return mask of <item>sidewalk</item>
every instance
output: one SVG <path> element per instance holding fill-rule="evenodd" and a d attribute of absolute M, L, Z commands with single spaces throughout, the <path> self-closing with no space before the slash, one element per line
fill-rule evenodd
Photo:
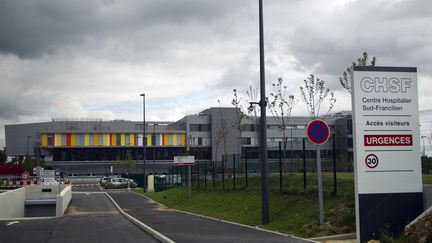
<path fill-rule="evenodd" d="M 178 243 L 189 242 L 204 242 L 208 243 L 213 242 L 246 242 L 250 243 L 259 242 L 309 242 L 309 241 L 277 234 L 243 226 L 228 223 L 167 209 L 162 207 L 158 204 L 139 195 L 131 192 L 109 192 L 109 194 L 126 213 L 139 220 L 150 227 Z"/>

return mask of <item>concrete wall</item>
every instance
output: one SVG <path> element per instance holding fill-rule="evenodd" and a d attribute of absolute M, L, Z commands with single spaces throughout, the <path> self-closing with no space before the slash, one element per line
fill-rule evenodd
<path fill-rule="evenodd" d="M 59 185 L 49 186 L 34 185 L 30 185 L 25 187 L 26 189 L 26 194 L 25 198 L 27 202 L 34 200 L 56 200 L 57 195 L 59 192 Z M 60 185 L 60 191 L 66 186 L 64 185 Z"/>
<path fill-rule="evenodd" d="M 71 186 L 66 186 L 61 192 L 59 196 L 57 196 L 56 211 L 56 217 L 62 217 L 67 209 L 70 202 L 72 198 L 72 191 Z"/>
<path fill-rule="evenodd" d="M 0 218 L 20 218 L 24 217 L 24 204 L 26 192 L 26 188 L 20 188 L 15 190 L 6 192 L 0 194 Z"/>

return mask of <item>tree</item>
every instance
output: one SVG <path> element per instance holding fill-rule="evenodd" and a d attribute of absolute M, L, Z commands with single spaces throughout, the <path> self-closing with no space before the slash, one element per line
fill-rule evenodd
<path fill-rule="evenodd" d="M 6 151 L 4 148 L 4 150 L 0 150 L 0 164 L 5 164 L 7 162 L 7 158 Z"/>
<path fill-rule="evenodd" d="M 322 103 L 327 99 L 329 99 L 329 108 L 328 113 L 332 110 L 336 101 L 334 94 L 330 89 L 325 87 L 325 81 L 315 77 L 312 73 L 308 78 L 304 80 L 304 86 L 300 88 L 301 94 L 305 103 L 307 107 L 308 112 L 311 118 L 314 119 L 319 116 Z M 320 157 L 320 149 L 318 144 L 316 148 L 318 187 L 319 200 L 320 216 L 320 224 L 323 225 L 324 215 L 323 199 L 322 182 L 321 166 Z"/>
<path fill-rule="evenodd" d="M 329 98 L 329 108 L 327 114 L 333 109 L 336 99 L 334 96 L 334 92 L 330 91 L 330 89 L 325 87 L 325 81 L 315 77 L 312 73 L 308 78 L 304 80 L 304 86 L 300 88 L 301 93 L 303 100 L 306 104 L 308 113 L 312 119 L 316 119 L 320 114 L 321 106 L 325 99 Z"/>
<path fill-rule="evenodd" d="M 274 88 L 274 92 L 270 93 L 272 99 L 269 103 L 269 108 L 274 117 L 281 123 L 282 134 L 283 140 L 283 151 L 282 162 L 283 164 L 286 157 L 287 140 L 286 129 L 288 124 L 289 124 L 292 112 L 293 107 L 295 103 L 294 95 L 289 95 L 288 92 L 287 86 L 283 85 L 283 78 L 279 77 L 277 82 L 272 84 L 273 88 Z"/>
<path fill-rule="evenodd" d="M 339 81 L 343 88 L 344 88 L 351 94 L 352 92 L 350 84 L 352 76 L 352 72 L 351 67 L 348 67 L 343 73 L 341 77 L 339 77 Z M 353 64 L 352 62 L 353 66 L 368 66 L 367 62 L 369 58 L 367 52 L 363 52 L 363 56 L 357 59 L 357 65 L 354 61 Z M 369 66 L 375 66 L 376 61 L 376 57 L 374 56 L 371 61 Z"/>
<path fill-rule="evenodd" d="M 233 98 L 231 103 L 236 109 L 236 118 L 234 126 L 238 131 L 239 132 L 238 145 L 238 151 L 240 159 L 242 158 L 242 136 L 243 128 L 242 124 L 243 120 L 246 116 L 241 105 L 241 98 L 238 97 L 236 89 L 233 89 Z"/>
<path fill-rule="evenodd" d="M 36 165 L 36 161 L 30 156 L 26 155 L 24 160 L 22 164 L 23 169 L 28 173 L 31 174 L 33 174 L 33 170 Z"/>
<path fill-rule="evenodd" d="M 248 112 L 249 118 L 252 114 L 254 118 L 254 125 L 255 125 L 254 129 L 257 135 L 256 137 L 258 138 L 259 134 L 258 123 L 258 114 L 260 107 L 261 106 L 256 105 L 252 105 L 259 102 L 258 95 L 258 90 L 252 87 L 254 86 L 250 85 L 249 88 L 250 89 L 246 91 L 247 99 L 247 104 L 250 104 L 247 110 L 248 110 Z M 258 153 L 258 159 L 260 159 L 260 153 Z"/>

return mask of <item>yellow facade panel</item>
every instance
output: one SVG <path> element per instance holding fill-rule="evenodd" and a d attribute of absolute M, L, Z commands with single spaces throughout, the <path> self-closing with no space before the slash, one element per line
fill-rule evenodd
<path fill-rule="evenodd" d="M 69 135 L 71 136 L 71 146 L 76 146 L 76 134 L 74 133 Z"/>
<path fill-rule="evenodd" d="M 135 146 L 135 134 L 133 133 L 131 133 L 129 137 L 130 139 L 130 146 Z"/>
<path fill-rule="evenodd" d="M 62 134 L 55 134 L 55 146 L 61 146 L 62 142 Z"/>
<path fill-rule="evenodd" d="M 151 134 L 146 134 L 146 146 L 151 146 L 152 145 L 151 140 L 151 136 L 152 138 Z"/>
<path fill-rule="evenodd" d="M 168 146 L 169 144 L 169 134 L 163 134 L 163 146 Z"/>
<path fill-rule="evenodd" d="M 181 145 L 185 146 L 186 144 L 186 134 L 181 134 Z"/>
<path fill-rule="evenodd" d="M 108 146 L 110 145 L 109 141 L 110 143 L 110 134 L 103 134 L 103 146 Z"/>
<path fill-rule="evenodd" d="M 126 140 L 125 135 L 123 132 L 120 136 L 120 140 L 121 144 L 119 145 L 124 146 L 126 145 L 126 141 L 124 140 Z"/>
<path fill-rule="evenodd" d="M 110 139 L 110 146 L 116 146 L 117 138 L 116 139 L 116 134 L 113 133 L 109 135 L 111 136 Z"/>
<path fill-rule="evenodd" d="M 48 143 L 47 134 L 42 134 L 42 146 L 48 146 Z"/>
<path fill-rule="evenodd" d="M 85 135 L 84 133 L 84 146 L 89 146 L 90 142 L 90 135 L 86 133 Z"/>
<path fill-rule="evenodd" d="M 94 146 L 98 146 L 99 144 L 99 139 L 98 134 L 94 134 L 92 135 L 93 137 L 93 144 Z"/>
<path fill-rule="evenodd" d="M 177 144 L 178 146 L 177 138 L 177 134 L 173 134 L 172 137 L 172 145 L 176 146 Z"/>

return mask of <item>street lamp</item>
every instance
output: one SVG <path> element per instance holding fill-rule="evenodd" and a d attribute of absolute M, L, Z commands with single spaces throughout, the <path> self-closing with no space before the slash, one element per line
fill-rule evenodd
<path fill-rule="evenodd" d="M 260 108 L 261 115 L 260 132 L 260 137 L 259 141 L 260 147 L 261 170 L 262 184 L 262 193 L 261 197 L 262 201 L 262 224 L 264 225 L 269 223 L 269 201 L 268 178 L 267 148 L 266 121 L 266 107 L 267 105 L 265 91 L 265 74 L 264 51 L 264 43 L 263 20 L 263 7 L 262 0 L 259 0 L 259 32 L 260 66 L 260 102 L 250 102 L 249 110 L 254 110 L 253 105 L 259 104 Z"/>
<path fill-rule="evenodd" d="M 153 153 L 153 175 L 155 175 L 155 154 L 156 140 L 155 127 L 158 125 L 155 123 L 153 123 L 153 132 L 152 137 Z M 154 143 L 153 140 L 153 136 L 154 138 Z"/>
<path fill-rule="evenodd" d="M 142 137 L 143 143 L 143 177 L 144 175 L 143 182 L 143 190 L 146 191 L 146 185 L 147 187 L 146 178 L 146 135 L 145 118 L 145 94 L 143 93 L 139 95 L 143 97 L 143 139 Z"/>

